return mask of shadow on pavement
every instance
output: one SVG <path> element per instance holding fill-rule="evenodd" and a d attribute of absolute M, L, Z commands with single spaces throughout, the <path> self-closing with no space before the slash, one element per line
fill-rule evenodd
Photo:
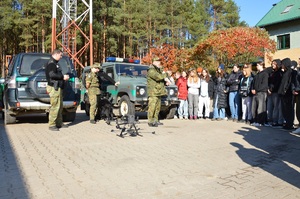
<path fill-rule="evenodd" d="M 28 199 L 30 198 L 22 175 L 21 169 L 19 166 L 15 152 L 14 152 L 12 144 L 9 137 L 6 132 L 6 128 L 4 127 L 3 120 L 2 116 L 0 116 L 0 155 L 0 198 L 15 198 Z"/>
<path fill-rule="evenodd" d="M 35 114 L 27 114 L 22 116 L 18 116 L 17 119 L 17 124 L 22 124 L 26 123 L 35 124 L 43 124 L 43 123 L 47 125 L 48 121 L 48 118 L 46 114 L 42 113 L 38 114 L 34 113 Z M 74 121 L 72 122 L 63 122 L 69 125 L 73 125 L 78 124 L 84 121 L 88 120 L 88 116 L 83 112 L 76 112 L 76 117 Z"/>
<path fill-rule="evenodd" d="M 41 113 L 39 114 L 29 114 L 21 116 L 18 116 L 17 118 L 17 122 L 18 124 L 27 123 L 33 123 L 38 124 L 43 123 L 47 123 L 48 121 L 47 115 L 45 113 Z"/>
<path fill-rule="evenodd" d="M 239 157 L 246 163 L 254 167 L 258 167 L 264 170 L 286 182 L 300 189 L 300 174 L 299 170 L 300 166 L 300 160 L 299 156 L 300 152 L 300 137 L 293 135 L 286 131 L 275 129 L 268 127 L 262 127 L 257 130 L 249 128 L 245 128 L 237 132 L 236 133 L 244 137 L 244 140 L 254 147 L 252 148 L 246 148 L 242 145 L 238 143 L 233 142 L 230 144 L 238 149 L 236 152 Z M 294 169 L 297 168 L 298 170 Z"/>

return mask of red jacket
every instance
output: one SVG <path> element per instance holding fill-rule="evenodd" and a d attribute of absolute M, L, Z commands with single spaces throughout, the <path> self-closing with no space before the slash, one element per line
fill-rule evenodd
<path fill-rule="evenodd" d="M 185 100 L 187 99 L 188 95 L 187 80 L 187 78 L 179 77 L 176 83 L 176 84 L 178 88 L 178 99 Z"/>

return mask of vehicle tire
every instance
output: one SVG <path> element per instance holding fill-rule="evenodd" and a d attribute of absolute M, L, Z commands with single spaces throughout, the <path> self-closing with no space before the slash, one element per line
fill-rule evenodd
<path fill-rule="evenodd" d="M 172 106 L 167 109 L 168 110 L 162 111 L 160 113 L 160 117 L 163 119 L 173 119 L 175 114 L 176 114 L 177 108 L 177 106 L 175 105 Z"/>
<path fill-rule="evenodd" d="M 63 116 L 63 121 L 66 122 L 73 122 L 75 120 L 76 116 L 76 112 L 67 112 L 67 110 Z"/>
<path fill-rule="evenodd" d="M 123 95 L 125 96 L 122 96 L 120 100 L 119 113 L 121 116 L 130 115 L 135 115 L 135 107 L 133 103 L 132 103 L 127 95 Z"/>
<path fill-rule="evenodd" d="M 6 109 L 4 111 L 4 123 L 5 125 L 12 124 L 16 123 L 16 116 L 14 116 L 10 115 Z"/>
<path fill-rule="evenodd" d="M 4 121 L 4 125 L 12 124 L 16 123 L 16 116 L 12 115 L 9 114 L 8 105 L 5 98 L 3 100 L 4 104 L 3 115 Z"/>

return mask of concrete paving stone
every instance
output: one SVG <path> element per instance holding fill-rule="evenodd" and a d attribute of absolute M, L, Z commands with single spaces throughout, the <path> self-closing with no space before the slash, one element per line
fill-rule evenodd
<path fill-rule="evenodd" d="M 248 195 L 255 197 L 253 196 L 260 198 L 266 198 L 269 194 L 274 193 L 274 190 L 278 190 L 270 186 L 262 186 L 259 188 L 253 187 L 253 185 L 249 185 L 249 189 L 246 189 L 241 187 L 237 190 L 239 190 L 239 196 L 241 197 L 245 197 L 250 196 Z M 278 194 L 279 195 L 283 192 L 281 191 L 276 191 Z M 285 187 L 284 185 L 281 187 Z M 251 190 L 252 187 L 252 192 Z M 282 197 L 277 197 L 280 198 Z M 287 186 L 286 188 L 288 188 Z M 275 198 L 277 198 L 276 196 Z"/>
<path fill-rule="evenodd" d="M 30 199 L 53 199 L 52 195 L 48 194 L 44 192 L 44 193 L 32 195 L 29 196 Z"/>
<path fill-rule="evenodd" d="M 9 171 L 20 175 L 15 177 L 24 178 L 24 185 L 27 189 L 31 198 L 54 198 L 52 191 L 56 189 L 58 197 L 77 198 L 153 198 L 158 199 L 179 198 L 247 198 L 256 193 L 259 198 L 268 198 L 279 193 L 280 198 L 289 198 L 289 194 L 298 195 L 300 185 L 292 178 L 299 175 L 295 171 L 299 172 L 300 164 L 295 158 L 300 150 L 298 137 L 291 136 L 270 128 L 256 128 L 241 124 L 235 124 L 227 122 L 164 120 L 165 125 L 155 128 L 155 135 L 150 133 L 154 128 L 148 128 L 146 120 L 141 120 L 140 126 L 143 137 L 130 137 L 120 138 L 116 135 L 119 131 L 111 132 L 116 127 L 100 123 L 90 125 L 87 118 L 79 112 L 80 116 L 75 119 L 78 123 L 56 134 L 46 131 L 48 124 L 23 122 L 7 126 L 5 132 L 0 129 L 0 149 L 5 148 L 5 158 L 0 159 L 0 163 L 5 169 L 0 171 L 0 176 L 10 176 L 2 172 Z M 17 181 L 11 181 L 14 187 Z M 232 186 L 225 186 L 227 182 Z M 43 190 L 44 194 L 40 193 L 39 190 Z M 13 169 L 9 170 L 10 164 Z"/>
<path fill-rule="evenodd" d="M 14 190 L 12 195 L 11 198 L 22 199 L 28 199 L 29 197 L 27 196 L 29 196 L 26 190 L 23 189 L 17 190 L 18 189 Z"/>
<path fill-rule="evenodd" d="M 181 197 L 178 198 L 183 199 L 189 198 L 193 199 L 201 199 L 212 198 L 212 195 L 211 197 L 210 193 L 203 192 L 202 190 L 199 191 L 198 189 L 196 192 L 192 193 L 188 193 L 184 195 Z"/>
<path fill-rule="evenodd" d="M 59 188 L 55 189 L 55 187 L 50 187 L 49 192 L 52 194 L 50 194 L 52 198 L 68 198 L 70 197 L 70 193 L 68 193 L 63 190 Z"/>
<path fill-rule="evenodd" d="M 13 195 L 11 193 L 1 192 L 0 193 L 0 198 L 6 199 L 11 198 L 13 198 Z M 0 188 L 0 190 L 1 190 L 1 189 Z"/>
<path fill-rule="evenodd" d="M 6 180 L 1 180 L 0 183 L 0 193 L 3 191 L 7 191 L 8 190 L 8 186 Z M 2 178 L 0 179 L 4 179 L 6 178 Z"/>
<path fill-rule="evenodd" d="M 292 197 L 291 192 L 291 190 L 287 191 L 285 190 L 289 188 L 282 189 L 281 187 L 281 191 L 277 192 L 279 193 L 273 194 L 275 193 L 271 191 L 270 193 L 264 193 L 263 199 L 264 198 L 289 198 L 294 197 L 296 196 L 297 198 L 297 194 L 295 191 L 295 195 L 294 193 Z M 298 195 L 299 197 L 299 194 Z"/>

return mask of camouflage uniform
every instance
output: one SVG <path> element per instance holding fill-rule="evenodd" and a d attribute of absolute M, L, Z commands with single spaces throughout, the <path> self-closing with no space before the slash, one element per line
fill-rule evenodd
<path fill-rule="evenodd" d="M 161 96 L 163 96 L 167 95 L 166 89 L 165 86 L 165 82 L 164 80 L 167 76 L 167 74 L 162 72 L 162 69 L 159 68 L 154 65 L 150 65 L 147 75 L 147 79 L 148 105 L 148 123 L 151 124 L 158 122 L 158 116 L 160 111 L 161 105 Z"/>
<path fill-rule="evenodd" d="M 63 89 L 59 88 L 57 89 L 59 90 L 55 90 L 53 86 L 47 86 L 47 93 L 49 94 L 50 98 L 50 103 L 51 105 L 49 111 L 49 123 L 48 121 L 49 127 L 57 126 L 58 127 L 62 126 L 63 122 L 62 114 L 63 100 Z"/>
<path fill-rule="evenodd" d="M 49 111 L 49 121 L 48 123 L 50 128 L 60 127 L 63 126 L 62 110 L 63 106 L 63 96 L 64 80 L 64 76 L 60 67 L 57 60 L 56 60 L 52 57 L 48 63 L 45 70 L 46 77 L 48 84 L 46 90 L 50 97 L 50 106 L 51 104 Z"/>
<path fill-rule="evenodd" d="M 86 79 L 86 83 L 90 84 L 89 88 L 88 89 L 88 94 L 90 105 L 90 121 L 95 121 L 95 117 L 97 109 L 97 94 L 98 96 L 101 92 L 100 91 L 100 81 L 97 73 L 91 72 L 87 75 Z M 100 64 L 95 64 L 90 68 L 100 68 Z"/>

